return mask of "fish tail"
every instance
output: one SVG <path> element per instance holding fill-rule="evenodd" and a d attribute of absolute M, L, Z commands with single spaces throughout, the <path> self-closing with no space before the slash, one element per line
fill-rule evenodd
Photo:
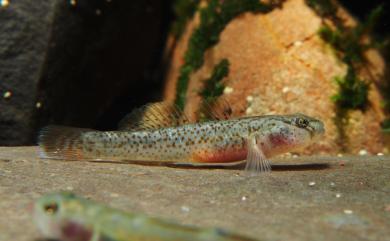
<path fill-rule="evenodd" d="M 60 159 L 77 160 L 83 159 L 87 159 L 83 151 L 83 145 L 82 134 L 94 130 L 88 129 L 76 128 L 60 126 L 51 125 L 43 128 L 40 132 L 38 137 L 39 153 L 40 158 Z"/>

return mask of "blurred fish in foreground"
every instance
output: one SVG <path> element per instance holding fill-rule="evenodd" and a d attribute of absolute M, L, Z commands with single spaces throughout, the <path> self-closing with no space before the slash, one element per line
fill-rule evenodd
<path fill-rule="evenodd" d="M 36 201 L 33 208 L 33 218 L 35 223 L 45 238 L 66 241 L 255 241 L 254 239 L 248 238 L 238 235 L 216 228 L 200 228 L 192 226 L 187 226 L 160 219 L 149 217 L 141 214 L 127 213 L 111 208 L 102 205 L 67 192 L 60 192 L 45 195 Z"/>

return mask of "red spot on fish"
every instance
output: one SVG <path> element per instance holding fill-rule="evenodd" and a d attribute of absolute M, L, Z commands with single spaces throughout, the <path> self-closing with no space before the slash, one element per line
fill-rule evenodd
<path fill-rule="evenodd" d="M 75 241 L 87 241 L 91 240 L 92 234 L 92 230 L 86 227 L 79 223 L 73 222 L 67 222 L 62 228 L 62 232 L 63 238 L 64 240 Z"/>
<path fill-rule="evenodd" d="M 274 134 L 269 136 L 269 139 L 273 146 L 279 146 L 289 144 L 289 143 L 285 136 L 284 136 L 280 134 Z"/>
<path fill-rule="evenodd" d="M 34 203 L 32 202 L 28 204 L 26 208 L 28 209 L 26 210 L 30 213 L 33 213 L 34 209 Z"/>

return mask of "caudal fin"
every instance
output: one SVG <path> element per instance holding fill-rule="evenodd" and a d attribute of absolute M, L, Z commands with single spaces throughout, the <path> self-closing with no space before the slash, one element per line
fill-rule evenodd
<path fill-rule="evenodd" d="M 83 155 L 83 143 L 81 138 L 82 134 L 88 131 L 93 131 L 90 129 L 73 128 L 71 127 L 59 126 L 52 125 L 43 128 L 40 132 L 38 139 L 39 151 L 40 158 L 58 159 L 77 160 L 86 159 L 85 155 Z"/>

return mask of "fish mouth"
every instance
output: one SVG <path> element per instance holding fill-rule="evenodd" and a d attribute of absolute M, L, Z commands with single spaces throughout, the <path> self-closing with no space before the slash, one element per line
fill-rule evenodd
<path fill-rule="evenodd" d="M 324 135 L 325 131 L 324 126 L 322 123 L 323 122 L 317 122 L 313 123 L 306 128 L 307 131 L 309 132 L 311 139 L 317 139 Z"/>

